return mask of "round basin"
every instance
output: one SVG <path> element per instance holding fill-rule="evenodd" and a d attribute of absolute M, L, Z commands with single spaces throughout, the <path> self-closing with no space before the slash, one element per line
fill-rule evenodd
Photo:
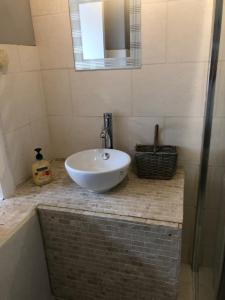
<path fill-rule="evenodd" d="M 126 177 L 131 160 L 130 156 L 124 152 L 118 150 L 112 149 L 90 149 L 92 150 L 87 150 L 76 153 L 67 158 L 65 162 L 65 167 L 69 175 L 75 183 L 83 187 L 96 192 L 104 192 L 109 190 L 118 184 Z"/>

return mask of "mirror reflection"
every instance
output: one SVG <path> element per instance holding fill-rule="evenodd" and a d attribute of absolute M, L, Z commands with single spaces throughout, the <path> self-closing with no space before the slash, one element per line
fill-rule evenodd
<path fill-rule="evenodd" d="M 83 60 L 94 59 L 98 59 L 122 57 L 130 57 L 130 35 L 129 28 L 130 30 L 129 13 L 129 0 L 104 0 L 106 1 L 101 1 L 82 3 L 79 4 L 81 35 L 83 50 Z"/>

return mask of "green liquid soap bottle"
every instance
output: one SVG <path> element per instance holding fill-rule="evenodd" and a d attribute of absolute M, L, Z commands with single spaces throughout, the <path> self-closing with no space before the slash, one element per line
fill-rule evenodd
<path fill-rule="evenodd" d="M 49 161 L 43 159 L 43 155 L 40 153 L 42 150 L 41 148 L 37 148 L 33 150 L 37 152 L 36 157 L 36 161 L 32 166 L 32 171 L 34 183 L 39 186 L 45 185 L 45 184 L 49 183 L 52 179 L 51 166 L 49 162 Z"/>

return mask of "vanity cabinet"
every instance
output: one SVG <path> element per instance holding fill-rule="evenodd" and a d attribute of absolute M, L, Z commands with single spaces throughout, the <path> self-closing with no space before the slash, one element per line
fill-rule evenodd
<path fill-rule="evenodd" d="M 103 216 L 97 213 L 86 213 L 68 209 L 61 209 L 56 207 L 40 206 L 38 209 L 42 228 L 50 276 L 54 295 L 60 299 L 71 300 L 83 299 L 88 300 L 114 300 L 118 299 L 125 300 L 147 300 L 151 299 L 160 300 L 175 300 L 177 296 L 180 265 L 181 237 L 181 228 L 165 225 L 155 222 L 147 224 L 138 219 L 126 218 L 118 218 L 112 215 Z"/>

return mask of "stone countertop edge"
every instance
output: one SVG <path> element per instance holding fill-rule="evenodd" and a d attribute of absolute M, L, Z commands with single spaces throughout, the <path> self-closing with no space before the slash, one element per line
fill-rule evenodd
<path fill-rule="evenodd" d="M 35 212 L 38 207 L 44 209 L 71 210 L 78 214 L 94 215 L 97 217 L 104 217 L 145 224 L 153 224 L 161 226 L 167 226 L 182 229 L 183 217 L 184 172 L 182 169 L 178 169 L 174 178 L 170 180 L 155 180 L 139 179 L 136 175 L 132 173 L 117 187 L 105 194 L 96 194 L 85 190 L 73 183 L 66 173 L 63 161 L 53 161 L 52 166 L 54 177 L 53 181 L 49 184 L 41 187 L 34 185 L 31 179 L 26 182 L 17 189 L 14 196 L 0 202 L 0 247 L 15 234 L 14 233 L 20 229 Z"/>

